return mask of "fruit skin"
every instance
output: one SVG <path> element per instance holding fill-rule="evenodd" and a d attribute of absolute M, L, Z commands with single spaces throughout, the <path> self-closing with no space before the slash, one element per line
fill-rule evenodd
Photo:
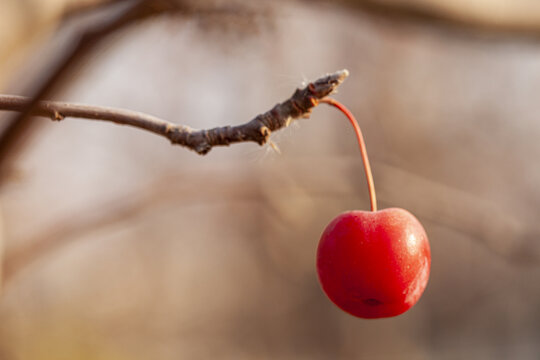
<path fill-rule="evenodd" d="M 321 237 L 317 252 L 317 268 L 320 284 L 330 300 L 343 310 L 355 316 L 363 318 L 377 318 L 397 316 L 412 307 L 420 298 L 428 282 L 431 262 L 430 248 L 425 230 L 417 219 L 408 211 L 398 208 L 390 208 L 378 211 L 348 211 L 337 216 L 326 228 Z"/>

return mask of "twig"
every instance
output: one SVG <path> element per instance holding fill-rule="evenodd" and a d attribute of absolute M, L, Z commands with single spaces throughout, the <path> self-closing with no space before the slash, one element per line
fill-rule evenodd
<path fill-rule="evenodd" d="M 165 137 L 173 143 L 186 147 L 202 155 L 206 154 L 215 146 L 226 146 L 233 143 L 252 141 L 262 145 L 267 142 L 272 131 L 288 126 L 291 120 L 301 117 L 308 117 L 312 108 L 317 105 L 319 100 L 334 92 L 349 74 L 347 70 L 341 70 L 316 80 L 303 89 L 297 89 L 291 97 L 285 101 L 277 104 L 270 110 L 241 125 L 219 127 L 206 130 L 198 130 L 182 125 L 175 124 L 150 115 L 128 110 L 110 108 L 51 101 L 42 101 L 37 103 L 32 111 L 32 115 L 48 117 L 54 120 L 61 120 L 67 117 L 73 117 L 114 122 L 121 125 L 127 125 L 146 130 Z M 0 95 L 0 110 L 17 111 L 25 111 L 32 100 L 24 97 L 9 95 Z"/>

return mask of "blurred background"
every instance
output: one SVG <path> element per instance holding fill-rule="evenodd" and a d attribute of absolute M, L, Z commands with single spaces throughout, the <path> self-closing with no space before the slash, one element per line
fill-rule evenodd
<path fill-rule="evenodd" d="M 150 1 L 146 10 L 104 34 L 58 80 L 47 98 L 139 110 L 177 123 L 202 128 L 243 123 L 289 97 L 297 86 L 345 67 L 351 74 L 335 96 L 349 107 L 361 121 L 371 160 L 380 207 L 405 207 L 421 220 L 431 241 L 432 263 L 430 283 L 415 308 L 396 318 L 368 321 L 350 317 L 331 304 L 319 288 L 315 268 L 315 254 L 320 234 L 330 220 L 344 210 L 370 208 L 356 140 L 345 118 L 329 107 L 317 107 L 309 120 L 300 120 L 271 136 L 282 152 L 250 143 L 215 149 L 203 157 L 149 133 L 108 123 L 74 119 L 56 122 L 34 117 L 7 159 L 0 190 L 3 252 L 3 282 L 0 294 L 0 360 L 95 359 L 538 359 L 540 355 L 540 191 L 540 122 L 540 5 L 536 0 L 444 1 L 425 0 L 271 1 L 158 1 Z M 94 30 L 132 1 L 4 0 L 0 2 L 0 92 L 30 96 L 82 32 Z M 5 128 L 14 113 L 0 112 Z"/>

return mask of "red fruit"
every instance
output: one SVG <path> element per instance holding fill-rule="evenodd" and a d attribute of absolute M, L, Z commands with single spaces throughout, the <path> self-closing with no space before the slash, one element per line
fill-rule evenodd
<path fill-rule="evenodd" d="M 320 240 L 317 253 L 317 268 L 319 280 L 324 291 L 331 300 L 339 307 L 352 315 L 364 318 L 376 318 L 396 316 L 408 310 L 418 301 L 428 283 L 431 261 L 430 249 L 427 236 L 420 222 L 410 213 L 403 209 L 393 208 L 377 211 L 376 194 L 366 148 L 360 128 L 352 113 L 340 103 L 332 99 L 326 98 L 321 101 L 337 108 L 347 116 L 354 128 L 360 148 L 370 196 L 371 211 L 351 211 L 343 213 L 334 219 L 326 228 Z"/>
<path fill-rule="evenodd" d="M 338 216 L 326 227 L 319 244 L 317 254 L 317 268 L 320 283 L 327 296 L 341 309 L 355 316 L 366 318 L 376 318 L 396 316 L 408 310 L 418 301 L 428 282 L 431 259 L 427 236 L 422 226 L 414 216 L 404 209 L 391 208 L 374 212 L 364 211 L 349 211 Z"/>

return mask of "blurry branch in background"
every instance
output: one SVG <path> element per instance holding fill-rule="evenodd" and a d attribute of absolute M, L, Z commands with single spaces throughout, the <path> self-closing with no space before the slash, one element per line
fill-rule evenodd
<path fill-rule="evenodd" d="M 241 125 L 220 127 L 204 130 L 198 130 L 182 125 L 178 125 L 153 116 L 133 111 L 61 102 L 47 101 L 35 102 L 35 99 L 9 95 L 0 95 L 0 110 L 18 111 L 26 116 L 33 115 L 48 117 L 54 120 L 61 120 L 67 117 L 73 117 L 114 122 L 121 125 L 127 125 L 146 130 L 165 137 L 170 140 L 172 144 L 177 144 L 188 148 L 202 155 L 206 154 L 215 146 L 226 146 L 233 143 L 252 141 L 262 145 L 267 142 L 272 131 L 278 130 L 289 125 L 292 120 L 302 117 L 309 117 L 312 108 L 316 106 L 319 100 L 333 93 L 348 75 L 348 70 L 341 70 L 323 77 L 309 84 L 304 89 L 297 89 L 291 97 L 283 102 L 277 104 L 270 110 Z"/>
<path fill-rule="evenodd" d="M 65 246 L 85 239 L 84 235 L 104 228 L 108 226 L 114 226 L 126 221 L 130 221 L 148 211 L 151 207 L 168 203 L 181 204 L 181 206 L 211 202 L 217 199 L 231 201 L 248 201 L 252 200 L 261 201 L 258 183 L 253 177 L 245 176 L 239 178 L 234 176 L 240 169 L 231 164 L 224 164 L 228 171 L 216 170 L 215 174 L 220 173 L 220 186 L 216 187 L 212 180 L 215 176 L 208 176 L 206 172 L 199 175 L 192 173 L 188 175 L 182 172 L 158 178 L 153 182 L 130 193 L 108 199 L 97 205 L 93 205 L 81 210 L 81 216 L 59 219 L 48 228 L 25 240 L 18 246 L 5 254 L 2 276 L 2 286 L 8 286 L 16 277 L 34 264 L 54 254 Z M 202 186 L 206 189 L 202 194 L 199 190 Z"/>
<path fill-rule="evenodd" d="M 175 207 L 219 201 L 265 201 L 265 209 L 279 218 L 290 229 L 292 224 L 281 206 L 289 209 L 296 196 L 322 200 L 328 198 L 328 181 L 348 168 L 361 167 L 357 157 L 320 157 L 295 159 L 286 156 L 273 168 L 263 168 L 259 179 L 275 179 L 275 174 L 290 174 L 291 169 L 299 169 L 294 173 L 295 181 L 302 184 L 302 192 L 291 192 L 292 188 L 285 186 L 274 188 L 260 185 L 260 181 L 252 176 L 234 176 L 243 165 L 230 163 L 212 166 L 211 172 L 179 172 L 161 177 L 141 188 L 80 210 L 77 217 L 69 216 L 57 220 L 47 228 L 24 240 L 5 253 L 2 283 L 7 286 L 28 269 L 31 273 L 33 265 L 55 254 L 64 247 L 86 239 L 85 235 L 124 222 L 134 221 L 155 206 L 173 203 Z M 524 224 L 516 217 L 508 214 L 501 206 L 479 197 L 383 162 L 376 162 L 379 174 L 379 199 L 382 205 L 392 206 L 406 204 L 411 211 L 432 226 L 434 225 L 465 236 L 487 252 L 508 265 L 515 267 L 539 268 L 540 264 L 540 247 L 536 245 L 540 232 L 540 228 L 530 224 Z M 356 186 L 337 186 L 331 197 L 349 199 L 358 196 Z M 321 167 L 332 175 L 318 185 L 312 182 L 313 174 L 300 169 L 311 169 Z M 420 194 L 431 201 L 427 202 L 414 201 Z M 220 177 L 220 187 L 215 186 L 212 179 Z M 467 212 L 459 211 L 465 207 Z"/>
<path fill-rule="evenodd" d="M 85 1 L 81 2 L 79 1 L 71 2 L 67 3 L 65 7 L 59 16 L 61 21 L 68 21 L 76 16 L 80 15 L 84 15 L 85 13 L 109 6 L 115 2 L 121 2 L 117 0 L 103 0 L 99 1 L 95 1 Z"/>
<path fill-rule="evenodd" d="M 83 234 L 98 230 L 108 225 L 113 225 L 134 217 L 143 212 L 154 203 L 172 198 L 170 188 L 173 183 L 164 181 L 142 191 L 137 191 L 129 196 L 121 197 L 82 212 L 85 215 L 69 219 L 63 219 L 52 226 L 50 230 L 42 232 L 34 239 L 5 255 L 1 283 L 4 288 L 13 278 L 26 268 L 47 255 L 72 242 Z"/>
<path fill-rule="evenodd" d="M 68 72 L 83 59 L 87 57 L 103 39 L 112 33 L 133 23 L 156 15 L 177 13 L 188 15 L 235 15 L 244 16 L 254 14 L 239 8 L 233 4 L 222 7 L 211 5 L 205 8 L 203 2 L 199 4 L 185 0 L 110 0 L 90 6 L 68 11 L 62 22 L 68 22 L 70 15 L 78 16 L 82 13 L 103 12 L 103 17 L 98 21 L 93 21 L 75 34 L 70 44 L 54 58 L 50 65 L 33 84 L 28 92 L 30 97 L 21 104 L 14 116 L 7 120 L 7 124 L 0 135 L 0 173 L 4 173 L 9 166 L 8 162 L 11 155 L 17 151 L 23 144 L 32 125 L 31 116 L 42 99 L 48 96 L 58 89 Z"/>
<path fill-rule="evenodd" d="M 377 167 L 380 175 L 378 183 L 380 189 L 378 193 L 382 203 L 395 206 L 397 204 L 408 204 L 407 208 L 425 220 L 468 237 L 493 255 L 514 266 L 525 266 L 536 267 L 540 266 L 540 247 L 537 240 L 540 236 L 540 228 L 535 224 L 527 223 L 514 214 L 504 209 L 504 205 L 498 204 L 475 194 L 452 187 L 391 164 L 378 162 Z M 424 202 L 414 200 L 420 196 L 430 200 Z M 384 199 L 393 199 L 388 203 Z M 402 185 L 397 188 L 396 184 Z"/>
<path fill-rule="evenodd" d="M 464 35 L 471 35 L 482 34 L 516 38 L 521 37 L 533 40 L 540 40 L 540 7 L 531 7 L 531 2 L 520 1 L 510 2 L 503 0 L 491 0 L 488 6 L 480 6 L 475 2 L 463 0 L 459 1 L 391 0 L 340 0 L 341 3 L 354 8 L 370 16 L 384 20 L 431 25 L 447 30 L 455 31 Z M 327 3 L 327 0 L 320 0 Z"/>
<path fill-rule="evenodd" d="M 37 80 L 30 92 L 30 97 L 26 104 L 21 108 L 19 113 L 15 114 L 12 118 L 8 120 L 8 124 L 0 136 L 0 165 L 4 165 L 6 160 L 12 151 L 16 150 L 16 147 L 22 145 L 21 140 L 27 132 L 30 126 L 29 117 L 39 100 L 51 93 L 56 84 L 61 81 L 63 76 L 73 63 L 85 55 L 94 47 L 101 38 L 128 21 L 135 16 L 138 9 L 144 1 L 140 0 L 134 0 L 132 1 L 124 1 L 122 5 L 126 5 L 113 16 L 89 28 L 73 40 L 71 45 L 58 55 L 44 73 L 41 79 Z"/>

